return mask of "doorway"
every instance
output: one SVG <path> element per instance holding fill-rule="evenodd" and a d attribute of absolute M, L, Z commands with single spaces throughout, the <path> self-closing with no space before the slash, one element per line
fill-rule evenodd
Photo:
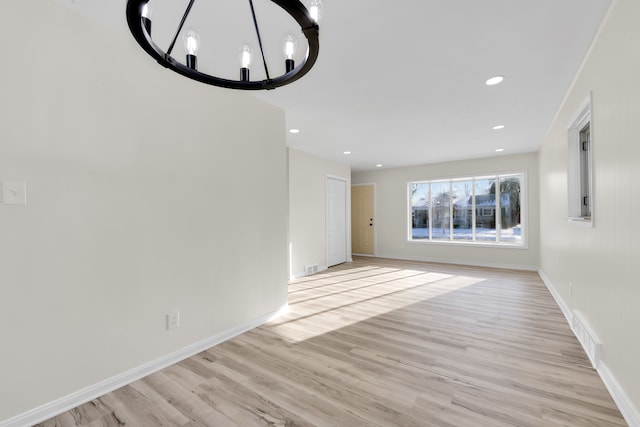
<path fill-rule="evenodd" d="M 374 255 L 374 238 L 375 234 L 374 211 L 374 184 L 369 184 L 365 185 L 352 185 L 351 194 L 352 248 L 352 254 L 369 255 Z"/>
<path fill-rule="evenodd" d="M 347 194 L 347 181 L 337 178 L 326 177 L 326 225 L 327 267 L 329 267 L 343 263 L 347 261 L 347 202 L 346 198 Z"/>

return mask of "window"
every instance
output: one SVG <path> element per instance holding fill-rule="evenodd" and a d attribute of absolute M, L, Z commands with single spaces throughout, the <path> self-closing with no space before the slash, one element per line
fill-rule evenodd
<path fill-rule="evenodd" d="M 410 228 L 408 237 L 410 241 L 458 242 L 524 245 L 524 235 L 522 216 L 523 190 L 525 186 L 525 173 L 416 182 L 408 183 Z"/>
<path fill-rule="evenodd" d="M 568 198 L 569 204 L 568 209 L 570 222 L 588 226 L 592 225 L 594 204 L 592 180 L 593 145 L 592 138 L 591 103 L 590 97 L 585 102 L 574 120 L 569 127 L 568 132 Z"/>
<path fill-rule="evenodd" d="M 580 195 L 581 217 L 590 219 L 591 215 L 590 200 L 591 196 L 590 181 L 590 122 L 579 132 L 580 167 L 580 188 L 581 190 Z"/>

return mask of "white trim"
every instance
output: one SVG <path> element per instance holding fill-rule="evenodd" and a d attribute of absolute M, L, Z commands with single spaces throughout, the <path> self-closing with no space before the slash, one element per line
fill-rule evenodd
<path fill-rule="evenodd" d="M 640 427 L 640 412 L 631 400 L 626 394 L 614 376 L 609 370 L 605 363 L 601 363 L 597 371 L 625 420 L 629 425 L 631 427 Z"/>
<path fill-rule="evenodd" d="M 567 223 L 572 226 L 591 228 L 593 228 L 593 221 L 580 217 L 572 217 L 567 219 Z"/>
<path fill-rule="evenodd" d="M 290 309 L 287 303 L 279 309 L 266 314 L 258 318 L 220 333 L 149 362 L 136 368 L 132 369 L 70 394 L 21 414 L 0 422 L 0 427 L 19 427 L 32 426 L 106 394 L 201 352 L 284 315 L 288 313 Z"/>
<path fill-rule="evenodd" d="M 504 264 L 488 262 L 472 262 L 452 259 L 410 256 L 400 256 L 389 254 L 381 254 L 377 257 L 382 258 L 410 261 L 417 261 L 457 265 L 481 267 L 515 270 L 532 271 L 537 271 L 538 267 L 534 266 L 513 264 Z"/>
<path fill-rule="evenodd" d="M 572 317 L 571 310 L 567 304 L 563 300 L 559 293 L 541 268 L 539 268 L 538 273 L 541 278 L 549 291 L 561 310 L 567 322 L 571 326 L 572 324 Z"/>
<path fill-rule="evenodd" d="M 418 181 L 408 181 L 405 183 L 407 199 L 406 202 L 406 243 L 431 244 L 448 244 L 485 247 L 489 246 L 494 247 L 517 249 L 529 249 L 529 211 L 529 191 L 528 170 L 524 169 L 517 171 L 496 173 L 494 174 L 480 174 L 462 177 L 454 177 L 438 179 L 429 179 Z M 521 178 L 520 186 L 521 236 L 520 243 L 474 240 L 458 240 L 432 239 L 433 220 L 432 215 L 429 215 L 429 238 L 421 239 L 413 239 L 412 234 L 412 196 L 410 186 L 413 184 L 430 184 L 436 182 L 447 182 L 451 184 L 457 181 L 466 181 L 470 180 L 475 183 L 476 180 L 485 179 L 496 179 L 495 185 L 499 186 L 501 178 L 507 177 L 517 175 Z M 496 231 L 499 235 L 501 219 L 500 216 L 500 197 L 496 197 Z M 472 205 L 475 216 L 475 186 L 474 184 L 473 193 L 474 200 Z M 453 218 L 453 203 L 450 204 L 450 218 Z M 449 224 L 451 235 L 453 237 L 453 220 Z M 474 235 L 476 229 L 475 224 L 472 227 Z"/>
<path fill-rule="evenodd" d="M 567 132 L 575 128 L 581 128 L 585 125 L 590 121 L 592 100 L 592 92 L 589 92 L 586 98 L 580 103 L 578 108 L 569 121 L 566 126 Z"/>
<path fill-rule="evenodd" d="M 598 365 L 597 371 L 601 379 L 608 390 L 611 396 L 624 418 L 630 427 L 640 427 L 640 411 L 635 406 L 633 402 L 625 392 L 615 377 L 608 368 L 604 362 L 600 361 Z M 574 334 L 571 311 L 568 305 L 564 301 L 542 269 L 538 268 L 538 273 L 563 313 L 571 329 Z"/>
<path fill-rule="evenodd" d="M 326 178 L 343 181 L 348 183 L 349 182 L 349 178 L 348 178 L 341 176 L 330 174 L 326 174 Z"/>
<path fill-rule="evenodd" d="M 439 240 L 417 239 L 406 241 L 407 244 L 428 245 L 447 245 L 475 247 L 487 247 L 507 249 L 512 249 L 525 250 L 529 249 L 528 245 L 505 242 L 500 243 L 488 240 L 486 241 L 478 240 L 474 241 L 468 240 Z"/>
<path fill-rule="evenodd" d="M 594 209 L 595 205 L 594 201 L 593 170 L 593 153 L 594 145 L 593 106 L 592 91 L 588 95 L 582 102 L 570 121 L 567 126 L 567 180 L 569 224 L 585 227 L 593 227 L 594 217 Z M 582 207 L 580 201 L 582 197 L 581 180 L 582 168 L 580 144 L 580 134 L 583 128 L 589 124 L 590 129 L 590 138 L 588 156 L 588 170 L 589 200 L 590 218 L 584 218 L 580 216 Z"/>
<path fill-rule="evenodd" d="M 351 209 L 351 201 L 352 197 L 351 192 L 352 185 L 351 184 L 351 180 L 350 176 L 346 183 L 346 201 L 345 199 L 346 207 L 346 219 L 345 217 L 346 225 L 346 248 L 347 262 L 353 262 L 352 253 L 352 229 L 351 218 L 352 214 Z"/>
<path fill-rule="evenodd" d="M 373 252 L 373 256 L 377 256 L 377 244 L 378 240 L 377 233 L 378 228 L 377 225 L 378 221 L 377 200 L 377 187 L 375 182 L 371 184 L 373 187 L 373 219 L 374 217 L 373 226 L 374 229 L 373 234 L 374 234 L 373 239 L 374 239 L 373 244 L 374 245 Z"/>

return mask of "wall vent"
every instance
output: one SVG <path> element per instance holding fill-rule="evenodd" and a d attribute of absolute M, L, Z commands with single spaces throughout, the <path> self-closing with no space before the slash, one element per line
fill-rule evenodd
<path fill-rule="evenodd" d="M 572 327 L 574 333 L 583 347 L 594 368 L 597 369 L 599 365 L 601 354 L 601 343 L 589 326 L 587 322 L 581 314 L 576 310 L 573 311 Z"/>
<path fill-rule="evenodd" d="M 317 264 L 313 264 L 315 265 L 309 265 L 305 267 L 305 274 L 308 275 L 314 274 L 318 272 L 318 268 L 319 268 Z"/>

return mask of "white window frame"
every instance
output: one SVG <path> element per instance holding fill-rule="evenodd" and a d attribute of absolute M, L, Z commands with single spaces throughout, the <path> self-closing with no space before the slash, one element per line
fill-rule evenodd
<path fill-rule="evenodd" d="M 593 175 L 594 130 L 592 116 L 592 97 L 590 93 L 568 126 L 567 148 L 568 160 L 567 170 L 568 212 L 568 221 L 570 225 L 594 227 L 594 198 Z M 588 125 L 590 137 L 584 155 L 582 150 L 581 133 Z M 583 215 L 583 197 L 587 198 L 590 215 Z M 587 194 L 583 194 L 584 185 L 589 188 Z M 586 155 L 586 160 L 582 157 Z"/>
<path fill-rule="evenodd" d="M 445 244 L 476 246 L 482 246 L 505 247 L 517 249 L 528 249 L 528 180 L 526 170 L 493 174 L 481 174 L 483 175 L 432 179 L 420 181 L 411 181 L 406 183 L 407 193 L 407 242 L 418 244 Z M 433 213 L 430 208 L 429 217 L 429 230 L 428 237 L 423 239 L 413 239 L 412 208 L 412 184 L 433 184 L 445 182 L 449 182 L 450 186 L 457 181 L 472 181 L 472 226 L 473 240 L 456 240 L 452 238 L 453 234 L 453 203 L 450 203 L 450 220 L 449 224 L 450 230 L 450 239 L 433 239 L 432 231 L 433 227 Z M 496 224 L 496 241 L 476 240 L 476 228 L 475 181 L 482 179 L 496 179 L 496 188 L 500 186 L 500 179 L 518 175 L 520 179 L 520 210 L 521 240 L 517 242 L 500 241 L 501 221 L 500 195 L 496 196 L 495 218 Z"/>

